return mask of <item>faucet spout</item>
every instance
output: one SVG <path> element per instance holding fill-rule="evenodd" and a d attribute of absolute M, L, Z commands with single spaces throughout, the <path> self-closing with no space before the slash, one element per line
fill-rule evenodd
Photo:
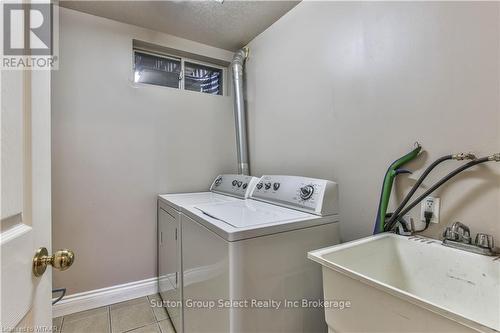
<path fill-rule="evenodd" d="M 481 233 L 476 235 L 476 239 L 474 245 L 471 240 L 470 231 L 468 226 L 460 222 L 454 222 L 453 224 L 445 229 L 443 233 L 443 240 L 442 245 L 466 251 L 490 256 L 497 255 L 494 249 L 493 236 Z"/>

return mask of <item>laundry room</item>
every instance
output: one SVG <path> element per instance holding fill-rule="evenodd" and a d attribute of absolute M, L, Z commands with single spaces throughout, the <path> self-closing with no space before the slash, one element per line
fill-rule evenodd
<path fill-rule="evenodd" d="M 310 332 L 500 332 L 500 40 L 500 2 L 378 1 L 114 0 L 2 1 L 1 103 L 2 107 L 1 248 L 0 328 L 6 331 L 32 331 L 109 333 Z"/>

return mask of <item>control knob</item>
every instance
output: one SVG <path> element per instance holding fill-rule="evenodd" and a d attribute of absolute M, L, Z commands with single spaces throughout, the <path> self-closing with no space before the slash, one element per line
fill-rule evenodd
<path fill-rule="evenodd" d="M 300 188 L 300 198 L 303 200 L 307 200 L 311 198 L 314 192 L 314 187 L 311 185 L 307 185 Z"/>
<path fill-rule="evenodd" d="M 220 185 L 221 184 L 223 179 L 221 178 L 223 177 L 220 177 L 215 180 L 215 184 L 214 184 L 216 187 Z"/>
<path fill-rule="evenodd" d="M 272 184 L 270 182 L 266 182 L 268 183 L 265 183 L 265 189 L 268 190 L 270 189 Z"/>

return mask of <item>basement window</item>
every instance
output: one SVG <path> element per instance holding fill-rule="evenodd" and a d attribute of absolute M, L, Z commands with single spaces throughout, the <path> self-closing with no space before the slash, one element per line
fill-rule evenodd
<path fill-rule="evenodd" d="M 182 64 L 180 58 L 172 58 L 164 56 L 160 56 L 136 51 L 134 54 L 134 81 L 137 83 L 143 83 L 175 88 L 180 88 L 180 83 Z"/>
<path fill-rule="evenodd" d="M 214 64 L 209 64 L 182 57 L 177 57 L 164 54 L 160 54 L 134 49 L 134 82 L 155 85 L 216 95 L 224 95 L 224 83 L 225 68 Z"/>
<path fill-rule="evenodd" d="M 186 61 L 184 64 L 184 88 L 187 90 L 195 91 L 217 95 L 222 95 L 223 91 L 223 73 L 222 69 L 215 68 L 207 66 Z"/>

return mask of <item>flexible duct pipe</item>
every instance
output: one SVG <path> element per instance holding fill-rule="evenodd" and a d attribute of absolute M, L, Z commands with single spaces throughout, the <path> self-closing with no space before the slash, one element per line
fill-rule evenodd
<path fill-rule="evenodd" d="M 247 132 L 246 121 L 246 114 L 244 102 L 243 81 L 243 74 L 244 62 L 248 55 L 248 48 L 243 48 L 236 52 L 230 65 L 233 79 L 234 101 L 234 109 L 235 123 L 237 147 L 238 171 L 240 174 L 249 175 L 250 171 L 249 169 L 248 152 Z"/>

